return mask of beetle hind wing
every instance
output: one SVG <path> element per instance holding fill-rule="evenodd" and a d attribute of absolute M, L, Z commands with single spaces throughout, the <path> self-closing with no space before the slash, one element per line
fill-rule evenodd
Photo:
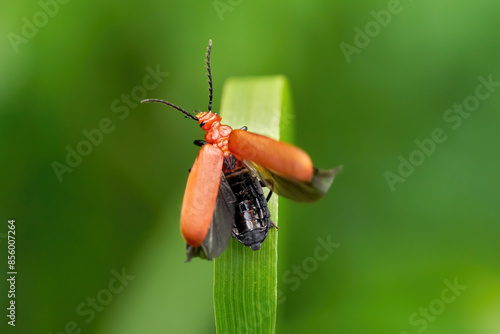
<path fill-rule="evenodd" d="M 295 180 L 285 176 L 272 170 L 259 165 L 253 162 L 245 160 L 246 167 L 260 179 L 263 184 L 271 190 L 279 195 L 298 202 L 313 202 L 322 198 L 331 186 L 335 177 L 341 170 L 343 166 L 328 170 L 314 168 L 312 179 L 306 182 Z"/>

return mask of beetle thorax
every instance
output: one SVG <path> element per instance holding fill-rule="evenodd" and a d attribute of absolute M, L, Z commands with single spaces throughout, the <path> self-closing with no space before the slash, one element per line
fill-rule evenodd
<path fill-rule="evenodd" d="M 206 131 L 205 139 L 208 143 L 213 145 L 220 149 L 225 153 L 228 152 L 228 140 L 229 136 L 232 131 L 232 127 L 220 124 L 221 116 L 211 112 L 202 112 L 197 114 L 198 122 L 203 130 Z"/>

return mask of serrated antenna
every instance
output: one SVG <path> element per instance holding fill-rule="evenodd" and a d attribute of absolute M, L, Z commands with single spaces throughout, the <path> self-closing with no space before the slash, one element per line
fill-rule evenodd
<path fill-rule="evenodd" d="M 209 43 L 209 44 L 207 48 L 206 59 L 205 61 L 207 66 L 205 66 L 207 73 L 209 88 L 209 98 L 208 111 L 211 112 L 212 108 L 213 87 L 212 84 L 212 77 L 210 63 L 211 49 L 212 45 L 212 41 L 210 38 Z"/>
<path fill-rule="evenodd" d="M 191 119 L 198 121 L 198 118 L 182 108 L 167 101 L 166 101 L 159 99 L 146 99 L 139 102 L 144 103 L 160 103 L 165 104 L 175 109 L 180 111 L 185 114 L 185 117 Z"/>

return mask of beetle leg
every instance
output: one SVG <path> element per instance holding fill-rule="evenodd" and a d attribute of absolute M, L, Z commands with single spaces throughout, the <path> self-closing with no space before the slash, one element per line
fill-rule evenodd
<path fill-rule="evenodd" d="M 274 191 L 270 190 L 268 195 L 266 199 L 266 202 L 269 202 L 270 199 L 273 193 L 273 192 Z"/>
<path fill-rule="evenodd" d="M 209 143 L 204 140 L 196 140 L 192 143 L 194 143 L 194 145 L 201 147 L 206 144 L 207 144 Z"/>
<path fill-rule="evenodd" d="M 235 168 L 236 160 L 234 156 L 232 155 L 228 155 L 230 156 L 225 157 L 223 163 L 225 168 L 229 170 L 233 170 Z"/>

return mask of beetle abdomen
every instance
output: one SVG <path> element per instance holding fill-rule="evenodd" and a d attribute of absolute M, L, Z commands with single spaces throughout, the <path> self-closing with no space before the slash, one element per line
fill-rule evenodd
<path fill-rule="evenodd" d="M 229 171 L 224 174 L 237 200 L 235 217 L 235 221 L 232 234 L 238 241 L 254 250 L 260 249 L 262 243 L 265 239 L 272 224 L 266 199 L 263 193 L 262 188 L 257 178 L 251 174 L 245 166 L 243 166 L 236 171 Z"/>

